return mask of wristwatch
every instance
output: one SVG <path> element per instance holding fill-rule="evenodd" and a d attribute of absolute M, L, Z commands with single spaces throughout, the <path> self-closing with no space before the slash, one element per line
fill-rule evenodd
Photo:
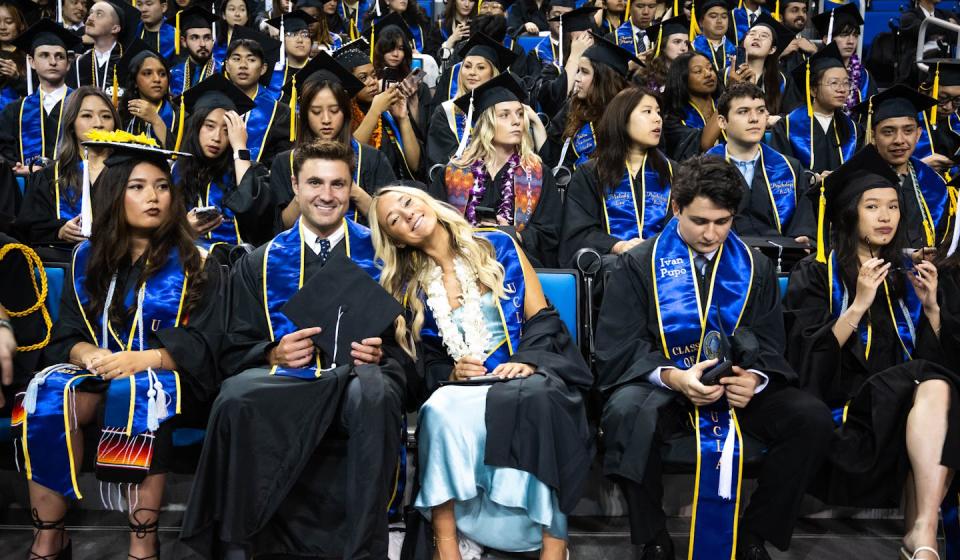
<path fill-rule="evenodd" d="M 246 149 L 240 150 L 234 150 L 234 159 L 242 161 L 251 161 L 251 156 L 250 151 Z"/>

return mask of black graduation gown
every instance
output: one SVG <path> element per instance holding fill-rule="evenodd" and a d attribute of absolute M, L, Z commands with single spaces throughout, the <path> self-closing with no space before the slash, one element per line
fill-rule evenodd
<path fill-rule="evenodd" d="M 864 359 L 864 346 L 856 333 L 841 348 L 831 330 L 835 320 L 829 310 L 829 288 L 826 264 L 818 263 L 812 254 L 796 265 L 792 272 L 785 301 L 785 320 L 788 334 L 787 357 L 798 373 L 801 387 L 834 408 L 846 406 L 846 423 L 836 430 L 828 467 L 813 489 L 814 494 L 831 504 L 865 507 L 895 507 L 899 504 L 903 484 L 909 468 L 905 437 L 906 422 L 917 383 L 932 379 L 943 379 L 952 385 L 951 403 L 957 402 L 960 377 L 936 363 L 943 361 L 943 349 L 924 316 L 917 327 L 915 359 L 905 362 L 883 291 L 879 291 L 868 315 L 873 321 L 871 352 L 868 359 Z M 960 451 L 955 444 L 960 434 L 960 407 L 952 405 L 948 417 L 948 430 L 941 463 L 953 469 L 960 467 Z"/>
<path fill-rule="evenodd" d="M 59 229 L 69 220 L 57 218 L 54 185 L 54 166 L 50 166 L 34 173 L 29 176 L 24 195 L 24 203 L 17 218 L 17 225 L 23 239 L 32 244 L 65 243 L 58 238 Z M 73 193 L 69 196 L 75 196 L 78 207 L 81 195 L 80 186 L 73 186 Z"/>
<path fill-rule="evenodd" d="M 525 229 L 519 234 L 521 246 L 533 265 L 537 267 L 551 267 L 556 265 L 559 240 L 559 226 L 562 215 L 562 203 L 550 170 L 544 166 L 542 191 L 539 200 Z M 503 182 L 506 177 L 507 165 L 504 165 L 493 179 L 487 182 L 483 198 L 479 201 L 478 205 L 498 209 L 501 199 Z M 428 191 L 434 198 L 443 201 L 449 201 L 443 173 L 436 173 L 436 177 L 430 184 Z"/>
<path fill-rule="evenodd" d="M 900 194 L 905 206 L 901 211 L 904 221 L 909 247 L 919 248 L 928 246 L 926 236 L 923 225 L 921 209 L 915 190 L 913 178 L 908 173 L 901 176 Z M 944 238 L 950 220 L 945 214 L 935 228 L 935 246 Z"/>
<path fill-rule="evenodd" d="M 274 233 L 274 203 L 271 195 L 268 170 L 264 165 L 254 162 L 237 185 L 233 185 L 233 169 L 230 170 L 231 185 L 221 185 L 225 190 L 222 200 L 222 206 L 230 209 L 234 214 L 239 226 L 240 236 L 244 243 L 249 243 L 256 246 L 270 239 Z M 196 198 L 187 198 L 188 207 L 196 204 Z M 205 189 L 206 185 L 190 185 L 198 190 Z"/>
<path fill-rule="evenodd" d="M 596 340 L 598 387 L 608 399 L 618 388 L 634 384 L 649 386 L 648 375 L 659 367 L 676 367 L 673 362 L 664 357 L 654 303 L 655 290 L 652 283 L 651 258 L 654 242 L 652 238 L 619 257 L 617 268 L 609 276 L 597 325 Z M 779 292 L 773 263 L 754 249 L 754 284 L 744 309 L 738 333 L 750 332 L 757 340 L 759 353 L 752 367 L 768 376 L 772 387 L 781 387 L 795 383 L 796 375 L 783 356 L 784 334 Z M 604 428 L 604 473 L 642 482 L 654 435 L 632 425 L 629 421 L 616 423 L 617 429 Z M 671 391 L 653 390 L 643 406 L 657 410 L 675 403 L 686 407 L 685 399 Z"/>
<path fill-rule="evenodd" d="M 559 251 L 559 263 L 561 267 L 575 268 L 574 256 L 579 249 L 592 248 L 602 255 L 609 255 L 614 245 L 621 239 L 607 233 L 604 216 L 604 202 L 600 195 L 602 191 L 596 169 L 596 163 L 591 160 L 574 173 L 566 194 Z M 661 229 L 672 217 L 672 213 L 668 212 L 661 225 Z M 642 205 L 637 212 L 644 212 Z"/>
<path fill-rule="evenodd" d="M 21 194 L 16 177 L 10 164 L 0 160 L 0 233 L 11 233 L 15 225 L 14 223 L 18 212 L 21 206 Z"/>
<path fill-rule="evenodd" d="M 456 152 L 459 142 L 450 126 L 446 110 L 442 104 L 438 104 L 431 114 L 429 128 L 431 133 L 427 136 L 426 145 L 427 171 L 437 164 L 446 165 Z"/>
<path fill-rule="evenodd" d="M 555 115 L 560 112 L 563 106 L 569 97 L 567 89 L 567 78 L 565 70 L 558 71 L 554 65 L 547 65 L 542 68 L 538 78 L 538 82 L 535 90 L 535 100 L 537 103 L 539 111 L 551 116 Z"/>
<path fill-rule="evenodd" d="M 678 117 L 671 114 L 665 114 L 663 118 L 663 134 L 661 138 L 661 145 L 668 157 L 672 160 L 681 162 L 701 153 L 700 145 L 702 129 L 688 126 Z"/>
<path fill-rule="evenodd" d="M 327 557 L 386 557 L 388 484 L 393 482 L 396 454 L 400 444 L 400 418 L 408 359 L 393 341 L 391 327 L 383 333 L 385 357 L 379 366 L 342 366 L 311 380 L 268 375 L 265 352 L 273 346 L 264 314 L 262 283 L 266 246 L 262 246 L 236 264 L 231 273 L 230 323 L 221 362 L 226 379 L 211 412 L 206 438 L 183 522 L 181 539 L 205 558 L 219 558 L 223 551 L 218 549 L 220 541 L 249 545 L 259 554 L 283 553 Z M 350 431 L 347 446 L 358 446 L 361 452 L 345 461 L 341 450 L 324 443 L 330 433 L 341 435 L 338 421 L 351 379 L 358 377 L 363 394 L 360 405 L 365 424 L 358 430 Z M 304 283 L 323 265 L 312 250 L 304 251 Z M 366 515 L 352 518 L 349 509 L 363 503 Z M 347 552 L 345 546 L 368 547 L 368 556 L 360 556 L 360 547 Z M 331 252 L 342 254 L 345 250 L 342 241 Z M 358 528 L 359 521 L 365 522 L 366 532 Z"/>
<path fill-rule="evenodd" d="M 547 140 L 540 149 L 540 154 L 546 166 L 552 169 L 561 163 L 572 172 L 574 171 L 574 165 L 577 159 L 577 156 L 573 149 L 572 143 L 568 148 L 563 162 L 559 162 L 565 140 L 564 134 L 570 107 L 569 103 L 565 103 L 559 112 L 551 118 L 547 130 Z"/>
<path fill-rule="evenodd" d="M 839 149 L 836 143 L 835 129 L 837 118 L 833 119 L 825 133 L 814 116 L 813 129 L 814 138 L 813 143 L 814 167 L 810 170 L 818 174 L 825 170 L 836 170 L 842 163 Z M 786 115 L 774 126 L 772 139 L 770 145 L 782 154 L 789 157 L 797 159 L 786 130 Z M 854 121 L 854 126 L 857 130 L 857 148 L 862 144 L 862 136 L 859 132 L 859 127 Z"/>
<path fill-rule="evenodd" d="M 0 114 L 0 158 L 11 164 L 21 163 L 20 145 L 21 129 L 20 111 L 21 105 L 19 100 L 8 104 Z M 50 159 L 56 158 L 56 153 L 54 148 L 57 144 L 57 139 L 60 132 L 59 120 L 62 114 L 63 99 L 48 113 L 44 112 L 44 144 L 46 148 L 44 156 Z"/>
<path fill-rule="evenodd" d="M 512 34 L 523 27 L 525 23 L 534 23 L 540 31 L 544 31 L 549 30 L 549 25 L 547 21 L 547 16 L 550 6 L 549 1 L 543 1 L 539 8 L 534 0 L 522 0 L 513 4 L 507 19 L 507 23 L 508 33 Z"/>
<path fill-rule="evenodd" d="M 793 238 L 806 235 L 812 239 L 816 238 L 817 216 L 812 202 L 805 194 L 809 186 L 809 174 L 795 158 L 787 156 L 787 160 L 796 178 L 796 209 L 789 224 L 787 224 L 782 233 L 777 230 L 770 193 L 764 178 L 762 169 L 755 169 L 752 184 L 748 187 L 744 178 L 740 174 L 740 184 L 746 189 L 734 221 L 735 230 L 742 236 L 774 237 L 783 236 Z M 760 165 L 759 160 L 756 165 Z"/>
<path fill-rule="evenodd" d="M 94 85 L 108 93 L 112 87 L 115 73 L 119 84 L 123 83 L 124 70 L 116 68 L 124 49 L 118 42 L 112 49 L 109 60 L 103 65 L 96 65 L 95 50 L 92 48 L 84 54 L 76 59 L 66 77 L 67 84 L 74 89 L 86 85 Z"/>
<path fill-rule="evenodd" d="M 257 157 L 257 161 L 263 165 L 269 170 L 276 155 L 281 152 L 290 150 L 292 145 L 289 138 L 290 122 L 290 110 L 288 105 L 278 101 L 274 108 L 276 113 L 258 113 L 259 118 L 270 119 L 272 115 L 272 120 L 269 124 L 269 129 L 265 135 L 262 149 Z M 259 95 L 267 95 L 265 92 Z"/>
<path fill-rule="evenodd" d="M 0 262 L 0 276 L 3 280 L 3 288 L 0 292 L 0 304 L 6 309 L 18 311 L 28 309 L 36 303 L 37 297 L 34 286 L 33 271 L 21 252 L 12 248 Z M 0 408 L 9 418 L 16 393 L 23 390 L 29 382 L 35 372 L 41 369 L 42 348 L 28 352 L 18 351 L 14 356 L 14 375 L 12 385 L 0 387 L 6 399 L 6 406 Z M 47 332 L 40 310 L 27 316 L 10 318 L 18 345 L 23 347 L 39 343 L 45 339 Z M 15 239 L 0 232 L 0 248 L 10 244 L 20 243 Z"/>
<path fill-rule="evenodd" d="M 277 232 L 284 230 L 280 218 L 280 214 L 293 199 L 294 195 L 292 188 L 292 170 L 291 149 L 275 155 L 271 169 L 270 178 L 271 195 L 276 206 L 277 215 L 275 228 Z M 361 166 L 359 180 L 359 186 L 372 196 L 377 190 L 393 181 L 395 177 L 389 163 L 383 153 L 365 144 L 361 144 Z M 366 223 L 365 217 L 361 216 L 360 223 Z"/>

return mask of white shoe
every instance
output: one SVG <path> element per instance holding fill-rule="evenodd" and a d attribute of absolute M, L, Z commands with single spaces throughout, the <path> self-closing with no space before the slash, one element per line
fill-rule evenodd
<path fill-rule="evenodd" d="M 462 560 L 480 560 L 484 549 L 477 543 L 468 538 L 461 533 L 458 533 L 458 544 Z"/>
<path fill-rule="evenodd" d="M 939 554 L 937 550 L 933 548 L 925 546 L 922 546 L 915 549 L 912 554 L 908 552 L 906 548 L 902 547 L 900 549 L 901 557 L 905 560 L 917 560 L 917 554 L 921 552 L 930 552 L 934 554 L 937 560 L 941 560 Z"/>

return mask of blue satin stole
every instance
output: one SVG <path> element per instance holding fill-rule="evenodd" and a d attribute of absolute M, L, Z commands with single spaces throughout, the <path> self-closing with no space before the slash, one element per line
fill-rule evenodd
<path fill-rule="evenodd" d="M 22 97 L 17 89 L 11 86 L 0 88 L 0 111 L 7 105 L 16 101 Z"/>
<path fill-rule="evenodd" d="M 254 99 L 254 108 L 244 115 L 248 137 L 248 146 L 252 160 L 259 162 L 278 110 L 279 104 L 275 97 L 268 91 L 258 86 L 257 93 Z M 289 117 L 296 118 L 296 114 Z"/>
<path fill-rule="evenodd" d="M 718 60 L 716 52 L 705 35 L 701 34 L 696 36 L 693 42 L 694 49 L 708 58 L 712 63 L 718 75 L 722 76 L 729 63 L 729 57 L 734 57 L 736 54 L 736 46 L 724 36 L 723 41 L 723 54 Z"/>
<path fill-rule="evenodd" d="M 579 129 L 572 139 L 571 146 L 576 157 L 574 168 L 577 168 L 587 162 L 590 156 L 596 148 L 596 139 L 592 122 L 587 122 Z M 565 162 L 558 162 L 562 165 Z"/>
<path fill-rule="evenodd" d="M 459 76 L 462 66 L 462 62 L 456 62 L 451 69 L 450 82 L 448 87 L 447 98 L 445 101 L 455 99 L 458 93 L 458 82 Z"/>
<path fill-rule="evenodd" d="M 636 182 L 626 165 L 621 181 L 613 188 L 606 191 L 604 198 L 604 214 L 607 233 L 621 240 L 628 240 L 637 238 L 646 239 L 653 237 L 658 233 L 669 208 L 671 186 L 670 178 L 662 179 L 654 168 L 648 164 L 645 156 L 640 174 L 639 197 Z M 642 211 L 638 206 L 642 203 Z"/>
<path fill-rule="evenodd" d="M 157 52 L 166 60 L 170 60 L 175 54 L 176 28 L 168 23 L 162 23 L 160 28 L 157 33 L 154 41 L 145 41 L 144 36 L 145 32 L 142 20 L 137 25 L 136 35 L 147 43 L 149 47 Z"/>
<path fill-rule="evenodd" d="M 504 281 L 505 299 L 496 300 L 507 338 L 484 358 L 484 365 L 488 372 L 492 371 L 499 365 L 508 361 L 519 347 L 524 320 L 525 285 L 519 250 L 512 236 L 494 228 L 476 228 L 475 235 L 491 243 L 494 249 L 496 259 L 505 269 Z M 421 339 L 436 340 L 438 347 L 443 345 L 436 322 L 429 307 L 425 305 L 425 320 L 421 332 Z"/>
<path fill-rule="evenodd" d="M 636 36 L 645 31 L 635 27 L 629 17 L 627 21 L 620 25 L 616 31 L 616 39 L 617 45 L 634 55 L 644 51 L 639 47 L 644 44 L 642 37 Z"/>
<path fill-rule="evenodd" d="M 686 126 L 702 130 L 705 126 L 705 119 L 697 107 L 690 102 L 688 102 L 684 110 L 684 114 L 681 122 Z"/>
<path fill-rule="evenodd" d="M 745 7 L 739 7 L 732 10 L 732 14 L 736 30 L 736 42 L 738 46 L 743 40 L 750 27 L 748 14 Z M 762 6 L 760 7 L 761 13 L 769 14 L 769 10 Z"/>
<path fill-rule="evenodd" d="M 942 220 L 950 218 L 950 198 L 946 183 L 940 175 L 914 155 L 910 159 L 910 163 L 913 167 L 922 195 L 922 200 L 918 201 L 921 205 L 921 215 L 927 223 L 924 227 L 929 227 L 929 231 L 934 233 L 934 240 L 927 239 L 929 246 L 935 246 L 940 240 L 935 239 L 935 233 Z"/>
<path fill-rule="evenodd" d="M 213 62 L 213 68 L 212 72 L 206 72 L 207 64 L 199 67 L 188 58 L 184 61 L 172 67 L 170 71 L 170 88 L 171 96 L 176 97 L 183 93 L 188 66 L 190 71 L 190 79 L 189 83 L 191 87 L 221 70 L 221 60 L 212 56 Z"/>
<path fill-rule="evenodd" d="M 54 200 L 57 220 L 71 220 L 80 214 L 82 202 L 80 192 L 80 188 L 72 185 L 61 185 L 59 169 L 60 164 L 57 162 L 54 169 Z M 71 201 L 69 196 L 70 186 L 75 188 L 76 199 Z M 78 164 L 78 173 L 82 174 L 85 163 L 81 160 Z"/>
<path fill-rule="evenodd" d="M 208 233 L 206 238 L 211 244 L 221 242 L 235 245 L 239 245 L 243 243 L 236 216 L 232 210 L 223 204 L 223 199 L 229 188 L 236 188 L 236 185 L 232 185 L 232 177 L 233 169 L 227 171 L 221 181 L 211 181 L 206 188 L 205 196 L 199 201 L 197 206 L 215 206 L 221 209 L 223 221 L 219 226 Z"/>
<path fill-rule="evenodd" d="M 806 107 L 799 107 L 785 116 L 787 135 L 790 141 L 794 157 L 798 159 L 805 168 L 813 170 L 815 165 L 812 146 L 813 138 L 814 117 L 808 116 Z M 856 152 L 857 138 L 856 129 L 849 117 L 838 110 L 834 116 L 833 128 L 836 139 L 836 145 L 840 145 L 840 140 L 837 121 L 840 120 L 851 133 L 847 141 L 839 147 L 841 162 L 847 161 Z M 815 126 L 820 126 L 818 122 Z"/>
<path fill-rule="evenodd" d="M 714 257 L 715 265 L 706 291 L 706 302 L 702 302 L 694 262 L 694 252 L 679 236 L 677 219 L 672 219 L 656 239 L 651 256 L 651 274 L 664 356 L 678 368 L 686 369 L 707 358 L 704 349 L 714 350 L 713 345 L 721 341 L 721 332 L 727 336 L 735 334 L 752 291 L 754 267 L 752 252 L 732 231 Z M 742 442 L 735 412 L 722 399 L 710 407 L 695 407 L 694 425 L 698 442 L 696 491 L 694 497 L 688 558 L 702 560 L 734 557 L 742 470 Z M 734 430 L 733 466 L 729 500 L 719 495 L 721 451 L 730 430 Z"/>
<path fill-rule="evenodd" d="M 543 66 L 553 65 L 559 69 L 560 65 L 556 61 L 557 54 L 551 39 L 549 36 L 541 40 L 536 46 L 534 50 Z"/>
<path fill-rule="evenodd" d="M 177 128 L 177 115 L 171 103 L 166 100 L 162 100 L 158 109 L 158 114 L 166 126 L 168 138 L 176 138 Z M 154 131 L 153 126 L 136 116 L 132 116 L 126 130 L 135 134 L 146 133 L 160 143 L 160 139 Z"/>
<path fill-rule="evenodd" d="M 290 298 L 297 293 L 304 283 L 304 251 L 309 249 L 304 247 L 300 219 L 291 228 L 279 234 L 269 242 L 264 255 L 263 284 L 263 305 L 271 341 L 276 341 L 288 334 L 298 330 L 295 324 L 282 312 L 282 308 Z M 371 235 L 369 229 L 344 217 L 345 235 L 343 241 L 347 256 L 368 273 L 375 280 L 379 280 L 380 269 L 375 258 Z M 270 374 L 306 379 L 313 379 L 321 376 L 320 363 L 313 366 L 304 368 L 286 368 L 275 365 Z"/>
<path fill-rule="evenodd" d="M 46 114 L 42 107 L 41 97 L 41 90 L 38 86 L 32 95 L 23 98 L 20 102 L 18 119 L 20 127 L 20 162 L 28 163 L 40 157 L 52 159 L 56 158 L 65 100 L 74 90 L 68 87 L 66 95 L 55 110 L 57 115 L 56 124 L 58 128 L 54 145 L 47 145 L 45 136 Z"/>
<path fill-rule="evenodd" d="M 762 173 L 770 198 L 771 206 L 774 211 L 774 220 L 778 230 L 782 234 L 787 228 L 796 210 L 797 201 L 796 178 L 792 168 L 786 158 L 767 144 L 761 143 L 759 165 L 755 172 Z M 729 161 L 725 144 L 712 147 L 707 153 L 719 156 Z M 752 184 L 747 186 L 752 189 Z"/>

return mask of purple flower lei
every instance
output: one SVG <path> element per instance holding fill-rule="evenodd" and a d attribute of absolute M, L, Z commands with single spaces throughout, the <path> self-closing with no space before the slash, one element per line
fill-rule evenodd
<path fill-rule="evenodd" d="M 476 209 L 485 194 L 487 174 L 484 160 L 475 160 L 470 167 L 474 179 L 474 183 L 470 191 L 470 195 L 465 210 L 464 215 L 468 222 L 475 226 L 479 224 L 476 215 Z M 520 154 L 514 153 L 507 161 L 508 168 L 502 191 L 501 201 L 497 210 L 497 216 L 504 219 L 507 224 L 512 224 L 514 220 L 514 172 L 520 161 Z"/>
<path fill-rule="evenodd" d="M 859 103 L 859 91 L 861 86 L 863 69 L 858 56 L 854 53 L 850 58 L 848 75 L 850 80 L 851 87 L 846 100 L 845 111 L 848 115 L 853 108 Z"/>
<path fill-rule="evenodd" d="M 501 201 L 498 208 L 497 215 L 507 224 L 514 224 L 514 192 L 515 170 L 520 161 L 520 157 L 518 153 L 514 153 L 509 158 L 507 164 L 508 168 L 504 182 L 502 192 Z"/>

